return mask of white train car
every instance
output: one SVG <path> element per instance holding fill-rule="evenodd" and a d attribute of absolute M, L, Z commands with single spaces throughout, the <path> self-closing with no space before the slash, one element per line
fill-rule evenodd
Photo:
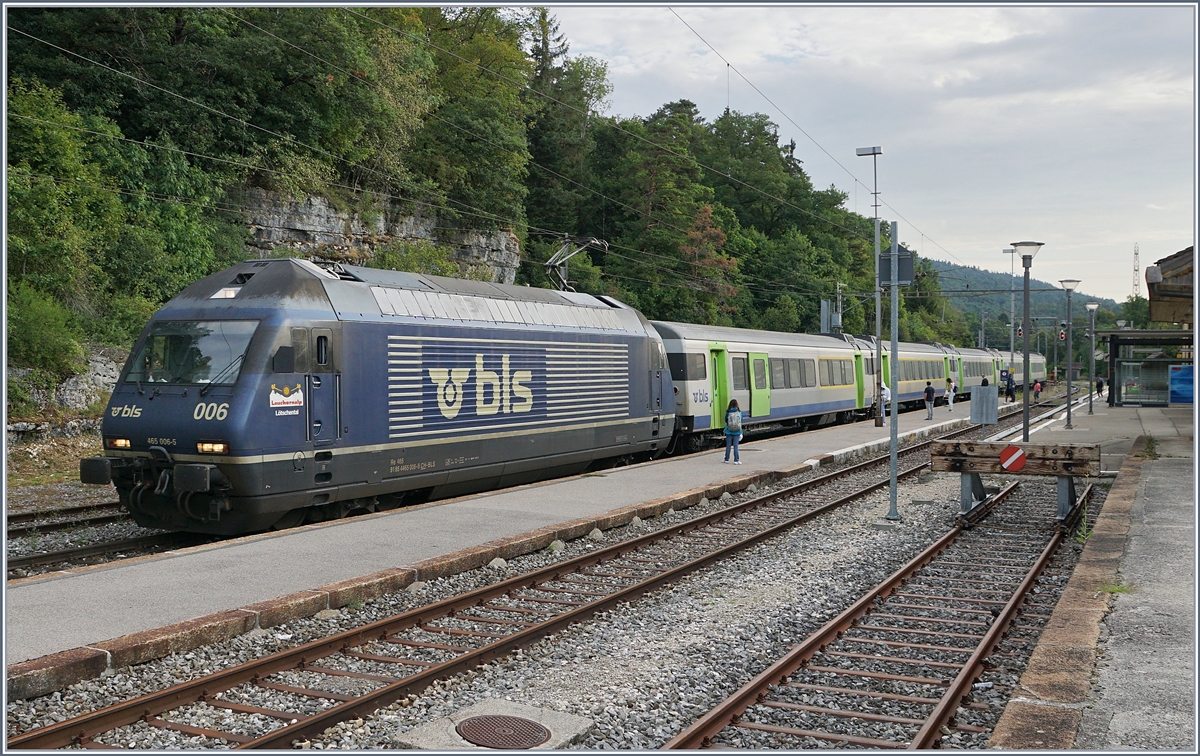
<path fill-rule="evenodd" d="M 674 385 L 677 427 L 687 447 L 698 448 L 701 436 L 723 430 L 725 413 L 730 401 L 736 399 L 743 414 L 743 427 L 751 428 L 771 423 L 817 425 L 847 420 L 865 412 L 863 369 L 863 354 L 853 337 L 848 338 L 651 321 L 663 340 Z"/>
<path fill-rule="evenodd" d="M 1002 359 L 1006 359 L 1014 378 L 1017 387 L 1023 387 L 1025 383 L 1024 373 L 1023 352 L 1012 352 L 1002 353 Z M 1047 377 L 1046 361 L 1044 356 L 1034 352 L 1030 352 L 1030 381 L 1045 381 Z"/>

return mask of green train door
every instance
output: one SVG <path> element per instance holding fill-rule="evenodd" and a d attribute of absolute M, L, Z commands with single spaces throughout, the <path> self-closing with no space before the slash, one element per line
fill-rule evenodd
<path fill-rule="evenodd" d="M 770 390 L 768 374 L 768 354 L 749 352 L 748 356 L 750 361 L 750 390 L 751 398 L 750 417 L 762 417 L 767 416 L 771 413 L 770 396 Z"/>
<path fill-rule="evenodd" d="M 730 394 L 730 383 L 727 368 L 728 361 L 726 348 L 724 344 L 710 342 L 709 348 L 710 354 L 710 371 L 711 416 L 710 429 L 723 429 L 725 425 L 725 409 L 728 405 Z"/>
<path fill-rule="evenodd" d="M 856 409 L 864 409 L 865 385 L 863 359 L 861 352 L 856 351 L 854 357 L 854 365 L 856 388 Z"/>

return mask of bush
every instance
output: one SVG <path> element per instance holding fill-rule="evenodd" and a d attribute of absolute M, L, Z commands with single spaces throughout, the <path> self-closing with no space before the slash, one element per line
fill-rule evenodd
<path fill-rule="evenodd" d="M 25 367 L 39 369 L 63 380 L 83 369 L 83 352 L 77 340 L 78 335 L 72 326 L 70 313 L 61 304 L 22 282 L 10 287 L 8 295 L 8 321 L 7 325 L 8 351 L 7 357 L 10 367 Z"/>
<path fill-rule="evenodd" d="M 40 413 L 42 406 L 51 400 L 57 384 L 55 376 L 41 369 L 21 370 L 19 375 L 10 375 L 7 382 L 8 418 L 32 418 Z"/>

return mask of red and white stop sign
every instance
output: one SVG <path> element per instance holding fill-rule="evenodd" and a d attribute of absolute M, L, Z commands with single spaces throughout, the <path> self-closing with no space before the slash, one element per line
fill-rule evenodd
<path fill-rule="evenodd" d="M 1007 471 L 1015 472 L 1023 469 L 1026 463 L 1026 453 L 1019 447 L 1010 445 L 1004 448 L 1000 453 L 1000 459 L 1002 467 Z"/>

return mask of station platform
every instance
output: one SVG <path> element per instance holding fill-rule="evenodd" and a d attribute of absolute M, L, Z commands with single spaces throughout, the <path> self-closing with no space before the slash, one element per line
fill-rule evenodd
<path fill-rule="evenodd" d="M 1031 442 L 1047 439 L 1101 443 L 1105 463 L 1124 449 L 1120 469 L 1085 545 L 1080 559 L 989 742 L 989 748 L 1020 751 L 1049 749 L 1196 751 L 1195 713 L 1197 686 L 1195 663 L 1196 482 L 1193 408 L 1096 408 L 1093 416 L 1074 414 L 1074 430 L 1064 430 L 1065 419 L 1030 435 Z"/>
<path fill-rule="evenodd" d="M 327 523 L 10 582 L 6 590 L 5 645 L 9 698 L 38 695 L 104 672 L 237 635 L 401 589 L 412 583 L 483 566 L 498 556 L 507 558 L 543 549 L 556 539 L 564 540 L 691 505 L 701 500 L 843 459 L 888 448 L 888 430 L 869 421 L 742 443 L 742 466 L 722 465 L 723 449 Z M 1144 421 L 1136 409 L 1106 408 L 1069 431 L 1056 430 L 1064 422 L 1051 419 L 1031 435 L 1103 443 L 1106 462 L 1124 454 L 1149 423 L 1165 422 L 1148 410 Z M 940 406 L 931 422 L 919 410 L 899 417 L 899 432 L 904 440 L 943 433 L 968 422 L 968 405 L 958 404 L 954 413 Z"/>

